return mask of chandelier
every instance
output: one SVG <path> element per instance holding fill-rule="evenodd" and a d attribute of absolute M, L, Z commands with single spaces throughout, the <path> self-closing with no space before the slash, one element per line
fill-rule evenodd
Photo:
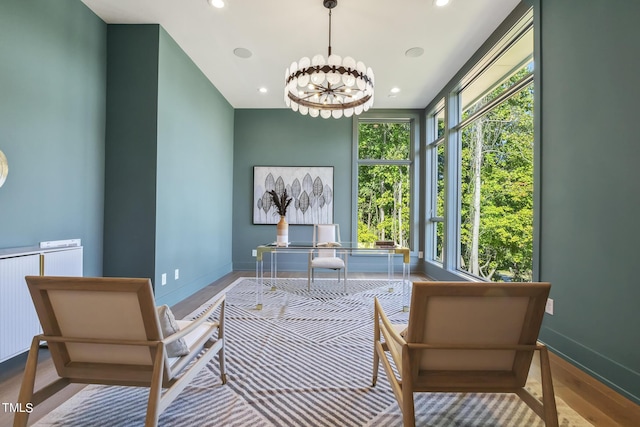
<path fill-rule="evenodd" d="M 310 60 L 307 56 L 302 58 L 297 62 L 293 62 L 286 72 L 286 83 L 284 93 L 285 104 L 294 111 L 298 111 L 304 115 L 339 118 L 343 116 L 350 117 L 354 114 L 358 115 L 370 108 L 374 99 L 374 77 L 372 69 L 360 61 L 356 62 L 352 57 L 341 57 L 331 53 L 331 10 L 337 6 L 337 0 L 323 0 L 323 6 L 329 10 L 329 42 L 327 58 L 320 54 L 313 56 Z"/>

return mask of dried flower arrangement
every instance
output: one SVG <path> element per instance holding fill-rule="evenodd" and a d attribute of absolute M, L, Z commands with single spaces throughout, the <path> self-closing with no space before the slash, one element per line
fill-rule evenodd
<path fill-rule="evenodd" d="M 273 202 L 276 208 L 277 213 L 281 216 L 285 216 L 288 208 L 293 198 L 289 197 L 287 193 L 286 188 L 280 197 L 274 190 L 270 190 L 269 193 L 272 197 Z"/>

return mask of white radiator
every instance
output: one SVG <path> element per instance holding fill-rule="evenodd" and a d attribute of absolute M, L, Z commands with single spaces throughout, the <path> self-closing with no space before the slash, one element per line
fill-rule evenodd
<path fill-rule="evenodd" d="M 40 332 L 40 325 L 24 277 L 28 275 L 38 275 L 40 268 L 40 254 L 34 254 L 0 259 L 0 362 L 23 352 L 30 347 L 33 336 Z"/>

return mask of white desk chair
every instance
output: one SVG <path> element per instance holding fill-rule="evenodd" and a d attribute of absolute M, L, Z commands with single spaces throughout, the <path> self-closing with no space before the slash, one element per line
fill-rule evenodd
<path fill-rule="evenodd" d="M 337 270 L 338 274 L 338 281 L 340 281 L 340 270 L 343 270 L 345 290 L 346 292 L 347 267 L 346 252 L 334 249 L 340 247 L 340 233 L 338 224 L 314 224 L 313 233 L 313 245 L 319 249 L 314 249 L 309 253 L 308 272 L 308 290 L 310 290 L 310 285 L 314 278 L 314 271 L 316 268 Z"/>

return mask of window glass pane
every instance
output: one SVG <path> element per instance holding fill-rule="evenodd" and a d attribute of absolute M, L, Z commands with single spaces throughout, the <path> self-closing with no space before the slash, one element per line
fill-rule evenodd
<path fill-rule="evenodd" d="M 357 240 L 361 242 L 374 242 L 378 240 L 392 240 L 404 247 L 409 247 L 410 203 L 410 165 L 359 165 L 358 170 L 358 232 Z"/>
<path fill-rule="evenodd" d="M 445 195 L 444 180 L 445 157 L 444 150 L 444 144 L 442 143 L 437 146 L 436 150 L 437 156 L 436 163 L 436 204 L 435 215 L 438 217 L 444 217 L 444 199 Z"/>
<path fill-rule="evenodd" d="M 358 159 L 376 159 L 397 160 L 402 159 L 406 160 L 410 158 L 410 150 L 411 130 L 409 122 L 377 123 L 359 122 Z"/>
<path fill-rule="evenodd" d="M 444 143 L 437 144 L 434 148 L 436 154 L 434 172 L 436 184 L 436 192 L 435 199 L 433 202 L 435 205 L 435 209 L 432 215 L 435 215 L 440 221 L 432 221 L 432 226 L 435 227 L 435 241 L 432 242 L 433 248 L 432 258 L 436 261 L 442 263 L 443 259 L 444 229 L 444 223 L 441 221 L 444 217 L 444 200 L 445 196 L 444 181 L 444 167 L 445 163 L 444 154 Z"/>
<path fill-rule="evenodd" d="M 436 222 L 436 242 L 435 255 L 434 260 L 443 263 L 443 253 L 444 231 L 444 222 Z"/>
<path fill-rule="evenodd" d="M 427 186 L 428 189 L 433 189 L 433 194 L 426 195 L 430 205 L 428 210 L 429 214 L 428 222 L 431 250 L 427 252 L 432 260 L 441 263 L 443 262 L 444 226 L 442 221 L 444 218 L 444 200 L 445 196 L 444 181 L 445 160 L 444 156 L 445 152 L 445 142 L 444 138 L 445 128 L 445 100 L 441 99 L 434 108 L 434 112 L 429 115 L 428 123 L 429 135 L 428 141 L 431 154 L 430 181 L 436 185 Z"/>
<path fill-rule="evenodd" d="M 533 86 L 532 84 L 465 126 L 461 132 L 461 150 L 462 156 L 460 194 L 461 198 L 460 261 L 459 268 L 479 277 L 499 281 L 528 281 L 532 279 L 533 203 Z"/>
<path fill-rule="evenodd" d="M 435 126 L 436 124 L 436 139 L 441 139 L 444 135 L 445 125 L 444 118 L 445 120 L 444 113 L 444 108 L 443 108 L 437 112 L 435 116 L 436 121 Z"/>

